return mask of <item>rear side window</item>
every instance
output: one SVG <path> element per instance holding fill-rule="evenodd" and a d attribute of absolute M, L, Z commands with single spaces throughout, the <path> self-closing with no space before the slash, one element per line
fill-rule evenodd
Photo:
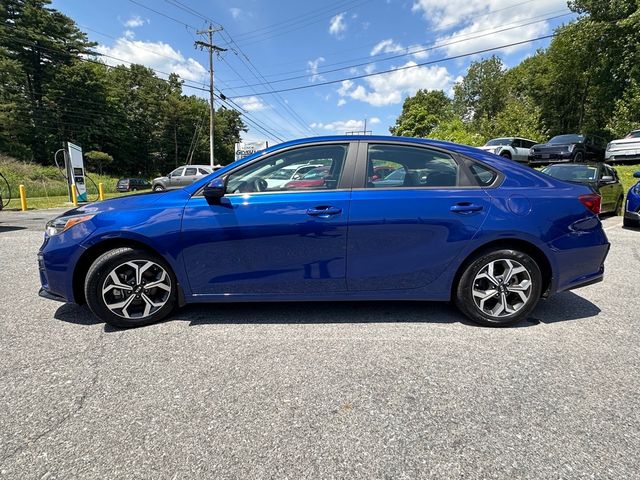
<path fill-rule="evenodd" d="M 207 175 L 211 172 L 209 172 L 207 170 L 200 168 L 199 167 L 198 171 L 200 175 Z"/>
<path fill-rule="evenodd" d="M 492 184 L 495 180 L 497 176 L 495 172 L 484 166 L 480 164 L 472 163 L 469 168 L 474 179 L 479 186 L 488 186 Z"/>
<path fill-rule="evenodd" d="M 430 187 L 454 187 L 458 185 L 458 165 L 451 156 L 445 153 L 425 148 L 396 145 L 370 144 L 368 148 L 367 175 L 367 188 L 407 188 Z M 378 173 L 387 173 L 381 179 Z"/>

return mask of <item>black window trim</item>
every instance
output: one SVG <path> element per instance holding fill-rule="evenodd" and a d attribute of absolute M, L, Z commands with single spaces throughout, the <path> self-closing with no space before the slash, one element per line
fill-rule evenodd
<path fill-rule="evenodd" d="M 386 140 L 376 141 L 362 140 L 359 147 L 355 173 L 353 179 L 353 186 L 352 190 L 357 191 L 363 190 L 370 191 L 390 191 L 431 190 L 449 190 L 492 189 L 499 187 L 502 183 L 504 176 L 500 171 L 482 162 L 451 150 L 432 145 L 394 140 Z M 458 166 L 458 185 L 451 187 L 433 186 L 399 187 L 376 187 L 374 188 L 366 186 L 368 154 L 369 144 L 378 145 L 395 145 L 412 147 L 435 151 L 451 156 L 454 161 Z M 469 168 L 470 163 L 478 164 L 496 174 L 492 183 L 488 185 L 480 185 L 475 179 Z"/>
<path fill-rule="evenodd" d="M 355 166 L 359 148 L 359 141 L 348 140 L 342 141 L 333 140 L 298 144 L 284 148 L 262 155 L 251 161 L 238 166 L 230 171 L 225 173 L 224 177 L 228 177 L 243 169 L 276 155 L 280 155 L 290 151 L 308 147 L 335 145 L 347 145 L 347 151 L 340 179 L 336 189 L 315 189 L 293 190 L 258 192 L 251 192 L 250 195 L 296 194 L 304 193 L 333 192 L 338 192 L 351 191 L 353 185 Z M 203 197 L 204 185 L 191 196 L 193 197 Z M 245 193 L 229 193 L 224 196 L 233 198 L 247 194 Z"/>

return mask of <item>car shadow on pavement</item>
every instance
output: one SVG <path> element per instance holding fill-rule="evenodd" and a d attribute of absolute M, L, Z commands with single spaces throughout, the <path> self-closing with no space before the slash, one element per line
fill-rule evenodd
<path fill-rule="evenodd" d="M 398 301 L 372 302 L 350 302 L 275 302 L 200 304 L 186 306 L 172 314 L 166 321 L 186 321 L 192 326 L 223 324 L 329 324 L 352 323 L 459 323 L 469 326 L 479 327 L 467 319 L 451 304 L 439 302 Z M 547 300 L 542 300 L 529 318 L 511 327 L 518 328 L 590 318 L 599 314 L 601 310 L 590 301 L 572 292 L 563 292 Z M 94 316 L 87 307 L 71 304 L 65 304 L 56 309 L 55 318 L 65 322 L 81 325 L 96 325 L 104 323 Z M 105 324 L 105 332 L 119 331 Z"/>

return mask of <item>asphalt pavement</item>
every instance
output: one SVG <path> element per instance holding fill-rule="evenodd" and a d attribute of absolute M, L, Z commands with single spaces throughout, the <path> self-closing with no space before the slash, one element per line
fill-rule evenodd
<path fill-rule="evenodd" d="M 640 471 L 640 231 L 622 229 L 620 216 L 604 220 L 612 245 L 605 282 L 543 300 L 529 319 L 510 329 L 490 329 L 469 324 L 451 305 L 431 303 L 308 303 L 191 306 L 178 311 L 168 322 L 133 330 L 113 330 L 94 318 L 86 308 L 39 299 L 36 258 L 44 223 L 55 211 L 0 212 L 0 479 L 137 478 L 171 479 L 338 478 L 434 478 L 637 479 Z"/>

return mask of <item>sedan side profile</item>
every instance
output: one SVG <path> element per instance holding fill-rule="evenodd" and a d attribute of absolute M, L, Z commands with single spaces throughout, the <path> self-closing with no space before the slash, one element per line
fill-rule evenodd
<path fill-rule="evenodd" d="M 609 244 L 597 214 L 600 198 L 587 186 L 561 181 L 508 160 L 470 147 L 432 140 L 376 136 L 337 136 L 297 140 L 278 145 L 236 162 L 184 188 L 160 194 L 151 193 L 110 200 L 77 208 L 49 222 L 39 256 L 41 296 L 66 302 L 86 303 L 95 315 L 115 327 L 135 327 L 163 320 L 178 306 L 199 302 L 398 300 L 453 301 L 469 319 L 486 326 L 506 326 L 528 317 L 540 298 L 602 280 Z M 295 182 L 271 189 L 267 180 L 279 169 L 302 164 L 322 164 L 317 184 Z M 401 183 L 375 183 L 376 167 L 383 165 L 405 172 Z"/>

